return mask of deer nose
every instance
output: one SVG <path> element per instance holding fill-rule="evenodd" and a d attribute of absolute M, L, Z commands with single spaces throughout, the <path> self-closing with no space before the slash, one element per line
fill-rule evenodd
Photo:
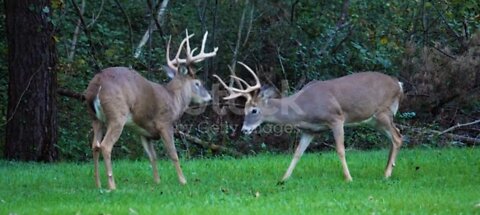
<path fill-rule="evenodd" d="M 247 135 L 252 133 L 252 129 L 248 128 L 242 128 L 242 132 L 245 134 L 247 134 Z"/>
<path fill-rule="evenodd" d="M 212 98 L 210 94 L 206 94 L 208 95 L 205 97 L 206 102 L 208 102 L 212 100 Z"/>

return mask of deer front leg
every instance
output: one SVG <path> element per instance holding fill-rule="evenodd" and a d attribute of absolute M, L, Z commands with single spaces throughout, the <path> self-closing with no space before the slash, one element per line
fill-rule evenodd
<path fill-rule="evenodd" d="M 169 126 L 161 129 L 162 138 L 166 149 L 168 154 L 172 161 L 176 170 L 178 178 L 180 184 L 185 185 L 187 182 L 180 166 L 179 160 L 175 146 L 173 140 L 173 127 Z"/>
<path fill-rule="evenodd" d="M 160 178 L 158 173 L 157 162 L 157 158 L 153 143 L 151 140 L 147 140 L 144 136 L 141 136 L 141 139 L 142 145 L 148 156 L 150 161 L 153 173 L 153 175 L 155 183 L 160 183 Z"/>
<path fill-rule="evenodd" d="M 311 142 L 313 140 L 314 136 L 310 134 L 304 133 L 303 132 L 299 143 L 297 147 L 292 160 L 289 167 L 288 168 L 283 177 L 281 180 L 281 182 L 285 182 L 291 175 L 298 162 L 302 156 L 304 152 Z"/>
<path fill-rule="evenodd" d="M 336 150 L 342 165 L 344 178 L 347 182 L 352 181 L 352 178 L 349 172 L 348 166 L 346 160 L 345 154 L 344 137 L 344 131 L 343 122 L 341 123 L 337 123 L 333 125 L 331 129 L 332 129 L 334 137 L 336 144 Z"/>
<path fill-rule="evenodd" d="M 94 176 L 96 187 L 99 188 L 101 187 L 101 182 L 99 176 L 99 167 L 98 169 L 99 164 L 100 148 L 100 142 L 102 141 L 103 133 L 101 121 L 95 120 L 92 122 L 93 132 L 94 132 L 92 144 L 92 152 L 94 164 Z"/>

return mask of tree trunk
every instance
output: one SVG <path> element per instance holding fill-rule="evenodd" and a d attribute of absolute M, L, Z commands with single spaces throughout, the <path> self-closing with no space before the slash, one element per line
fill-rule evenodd
<path fill-rule="evenodd" d="M 7 42 L 8 46 L 8 70 L 9 75 L 7 120 L 6 133 L 5 158 L 14 160 L 43 161 L 49 162 L 58 159 L 58 154 L 55 146 L 57 141 L 56 100 L 55 96 L 56 90 L 56 76 L 55 67 L 57 62 L 54 38 L 54 27 L 51 21 L 52 8 L 50 0 L 5 0 Z"/>

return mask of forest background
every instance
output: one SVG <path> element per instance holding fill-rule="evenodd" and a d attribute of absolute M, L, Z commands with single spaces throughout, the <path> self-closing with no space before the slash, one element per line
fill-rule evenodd
<path fill-rule="evenodd" d="M 399 78 L 404 84 L 406 93 L 396 120 L 404 135 L 404 147 L 462 147 L 476 145 L 480 143 L 480 41 L 480 2 L 472 0 L 360 1 L 341 0 L 241 1 L 211 0 L 178 1 L 76 0 L 50 0 L 50 6 L 41 8 L 49 17 L 54 29 L 54 39 L 58 61 L 56 65 L 57 137 L 53 159 L 82 161 L 91 159 L 90 144 L 92 133 L 86 106 L 79 97 L 92 77 L 103 68 L 114 66 L 132 67 L 150 80 L 165 84 L 169 79 L 160 69 L 165 63 L 165 47 L 170 35 L 175 48 L 185 35 L 185 29 L 195 34 L 191 44 L 199 44 L 204 31 L 209 31 L 207 51 L 219 46 L 217 57 L 204 61 L 199 75 L 216 99 L 207 106 L 193 106 L 189 113 L 202 108 L 202 114 L 185 114 L 176 127 L 176 146 L 182 157 L 239 156 L 267 152 L 292 151 L 299 136 L 295 129 L 267 124 L 249 137 L 239 132 L 244 117 L 233 113 L 224 107 L 243 104 L 241 100 L 229 105 L 220 99 L 224 94 L 212 78 L 213 73 L 228 78 L 230 65 L 242 77 L 249 78 L 245 71 L 235 65 L 236 60 L 244 62 L 257 71 L 263 83 L 276 86 L 283 95 L 293 94 L 311 80 L 326 80 L 361 71 L 380 71 Z M 7 30 L 3 23 L 0 27 L 0 94 L 0 137 L 9 135 L 6 128 L 11 117 L 7 115 L 9 83 Z M 346 142 L 349 149 L 385 148 L 389 143 L 381 134 L 364 127 L 346 130 Z M 144 156 L 135 134 L 127 130 L 115 147 L 114 156 L 135 159 Z M 326 132 L 315 140 L 309 150 L 314 151 L 330 149 L 334 138 Z M 6 138 L 0 138 L 0 156 L 6 156 Z M 7 15 L 4 7 L 0 7 L 0 18 L 4 21 Z"/>

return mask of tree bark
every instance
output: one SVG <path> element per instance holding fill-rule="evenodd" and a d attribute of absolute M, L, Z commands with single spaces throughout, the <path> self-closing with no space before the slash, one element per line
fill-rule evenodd
<path fill-rule="evenodd" d="M 55 69 L 57 60 L 54 38 L 54 27 L 51 21 L 52 15 L 51 0 L 5 0 L 7 41 L 8 45 L 8 71 L 9 75 L 8 96 L 8 103 L 6 133 L 5 158 L 13 160 L 38 161 L 44 161 L 48 162 L 56 160 L 59 156 L 55 147 L 57 141 L 56 100 L 56 73 Z"/>

